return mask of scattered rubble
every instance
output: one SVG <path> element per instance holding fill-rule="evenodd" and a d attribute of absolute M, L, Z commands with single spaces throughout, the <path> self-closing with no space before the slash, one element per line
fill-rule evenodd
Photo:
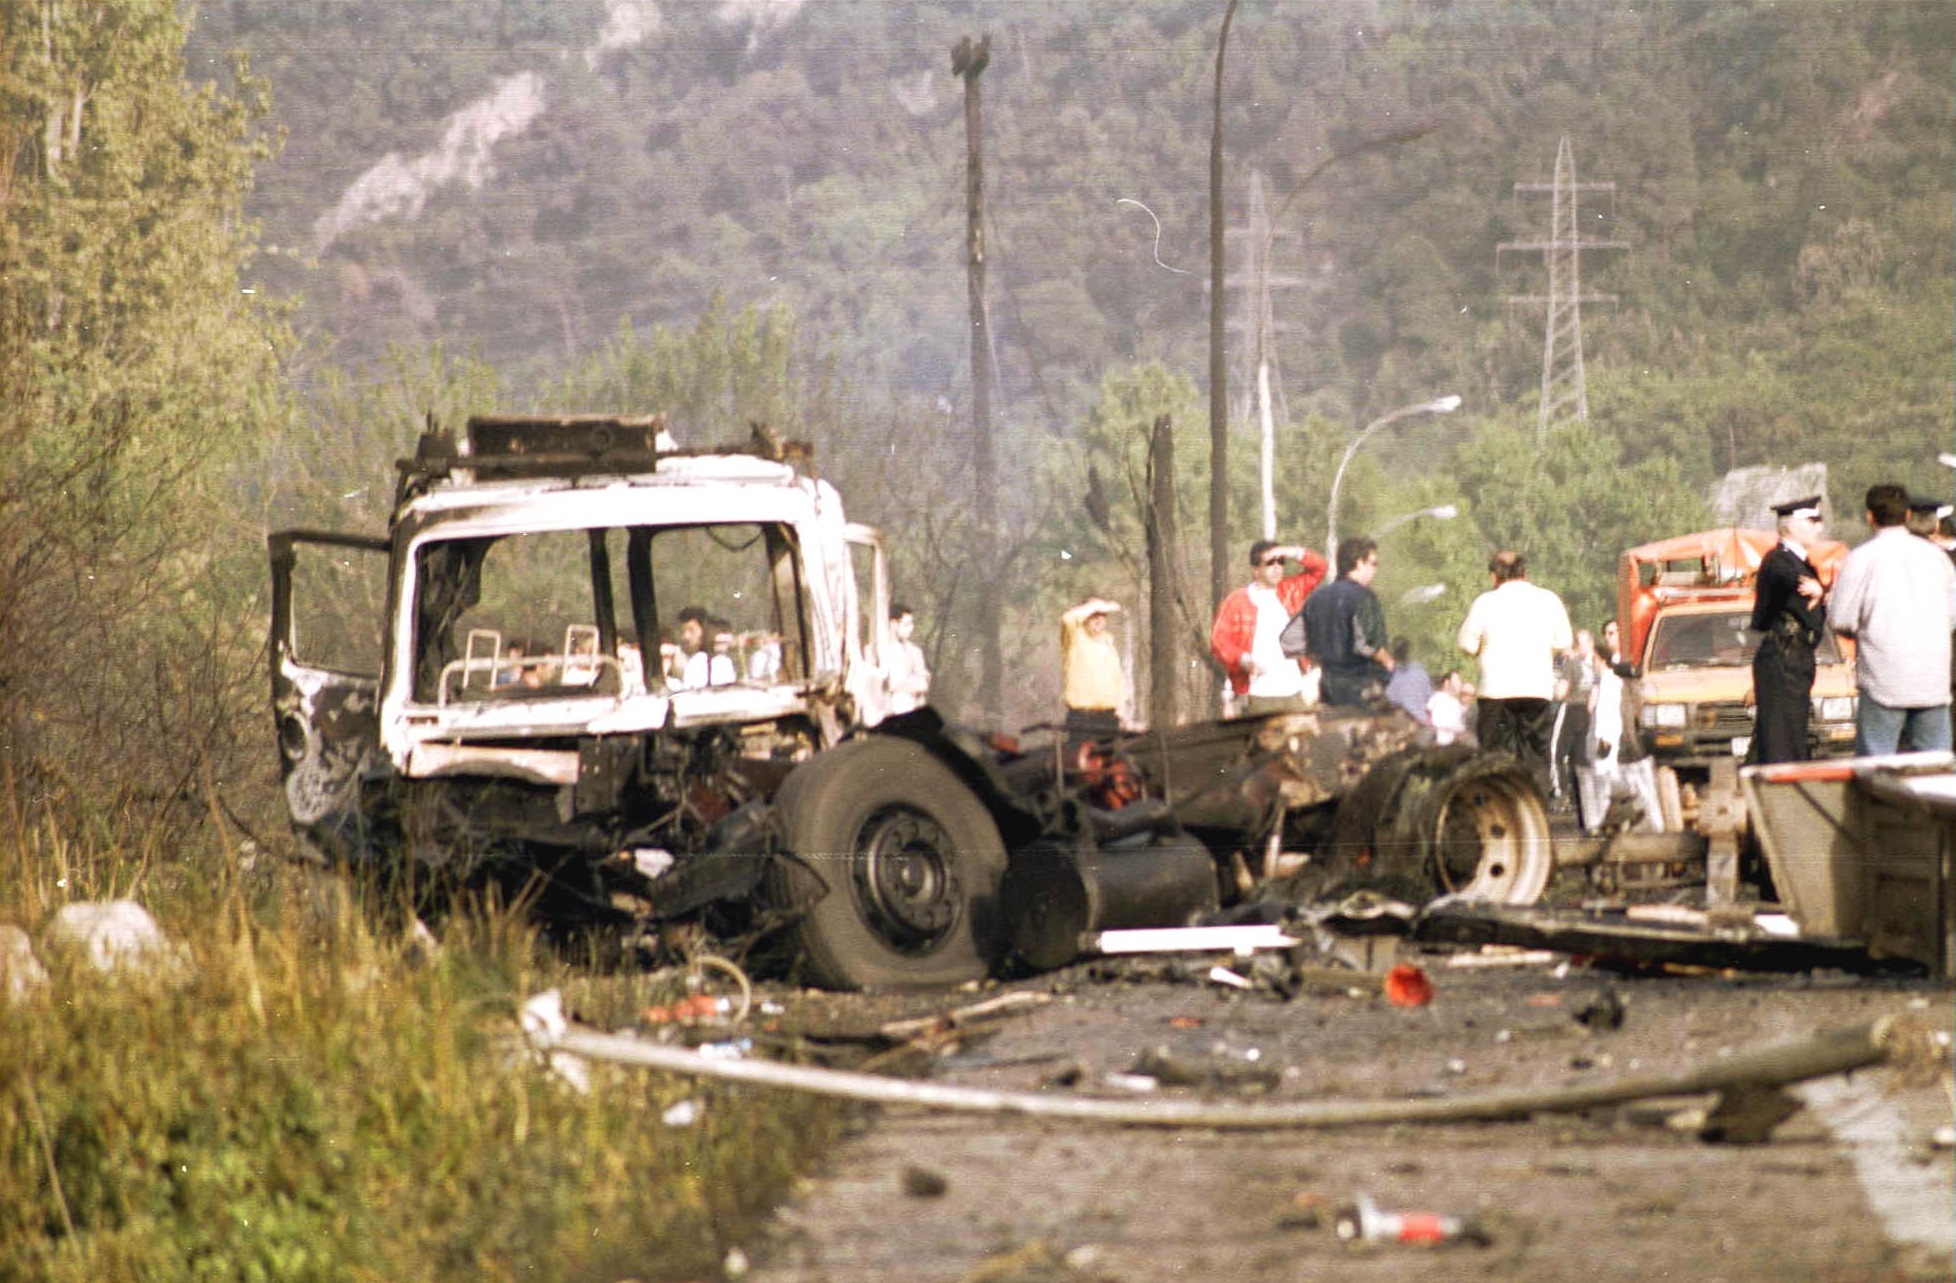
<path fill-rule="evenodd" d="M 1368 1195 L 1359 1194 L 1352 1205 L 1339 1213 L 1336 1224 L 1338 1237 L 1349 1242 L 1369 1244 L 1398 1244 L 1429 1247 L 1451 1244 L 1492 1245 L 1492 1238 L 1476 1219 L 1438 1213 L 1414 1211 L 1389 1211 L 1380 1209 Z"/>

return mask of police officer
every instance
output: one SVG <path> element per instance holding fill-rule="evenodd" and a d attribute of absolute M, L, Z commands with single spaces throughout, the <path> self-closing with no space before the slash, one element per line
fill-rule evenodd
<path fill-rule="evenodd" d="M 1819 494 L 1774 506 L 1780 542 L 1762 558 L 1756 580 L 1752 629 L 1765 633 L 1752 661 L 1756 710 L 1753 760 L 1759 763 L 1805 760 L 1808 756 L 1808 727 L 1811 691 L 1815 673 L 1815 649 L 1825 623 L 1824 590 L 1807 554 L 1822 529 Z"/>

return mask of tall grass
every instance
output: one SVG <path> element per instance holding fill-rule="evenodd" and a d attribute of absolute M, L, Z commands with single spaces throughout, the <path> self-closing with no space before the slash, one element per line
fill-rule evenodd
<path fill-rule="evenodd" d="M 182 967 L 151 965 L 107 975 L 42 948 L 50 981 L 0 1010 L 0 1278 L 61 1280 L 680 1279 L 716 1275 L 718 1260 L 841 1126 L 837 1108 L 790 1096 L 716 1089 L 595 1065 L 588 1095 L 543 1072 L 510 1035 L 518 1003 L 543 987 L 568 986 L 586 1004 L 628 1010 L 646 994 L 620 994 L 541 949 L 518 918 L 486 908 L 458 917 L 432 954 L 380 928 L 339 883 L 283 866 L 271 876 L 243 874 L 231 850 L 185 859 L 149 835 L 125 834 L 116 846 L 72 835 L 0 797 L 0 917 L 39 938 L 50 915 L 66 901 L 128 895 L 143 901 L 187 954 Z M 661 1110 L 689 1094 L 706 1105 L 694 1127 L 664 1127 Z"/>

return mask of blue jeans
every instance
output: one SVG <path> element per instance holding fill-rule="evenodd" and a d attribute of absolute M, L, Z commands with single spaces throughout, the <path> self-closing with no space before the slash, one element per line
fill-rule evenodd
<path fill-rule="evenodd" d="M 1897 708 L 1880 705 L 1864 693 L 1859 697 L 1856 724 L 1855 751 L 1857 756 L 1883 755 L 1899 752 L 1905 738 L 1909 749 L 1915 752 L 1952 748 L 1951 708 L 1947 704 L 1924 707 Z"/>

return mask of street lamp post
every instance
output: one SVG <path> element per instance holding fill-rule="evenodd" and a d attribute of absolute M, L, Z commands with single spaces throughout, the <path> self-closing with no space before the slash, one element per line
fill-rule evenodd
<path fill-rule="evenodd" d="M 1381 539 L 1388 533 L 1419 518 L 1431 518 L 1442 521 L 1451 520 L 1458 516 L 1458 507 L 1452 504 L 1444 504 L 1401 515 L 1382 524 L 1372 532 L 1373 538 Z"/>
<path fill-rule="evenodd" d="M 1443 414 L 1456 410 L 1463 401 L 1458 395 L 1450 395 L 1399 408 L 1366 425 L 1347 446 L 1335 474 L 1328 503 L 1326 555 L 1335 561 L 1337 544 L 1337 507 L 1343 477 L 1352 458 L 1360 447 L 1377 431 L 1403 418 L 1420 413 Z"/>

